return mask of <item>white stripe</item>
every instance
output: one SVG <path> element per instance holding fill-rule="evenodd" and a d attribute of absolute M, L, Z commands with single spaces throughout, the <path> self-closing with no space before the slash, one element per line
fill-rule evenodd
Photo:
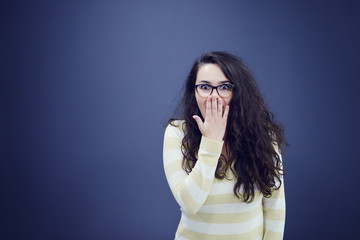
<path fill-rule="evenodd" d="M 280 187 L 280 181 L 276 178 L 274 179 L 275 183 L 275 187 L 277 188 Z M 283 175 L 280 175 L 281 185 L 282 188 L 284 183 Z"/>
<path fill-rule="evenodd" d="M 176 138 L 181 139 L 184 137 L 184 132 L 180 129 L 171 125 L 168 125 L 165 132 L 165 137 L 172 137 Z"/>
<path fill-rule="evenodd" d="M 221 182 L 217 182 L 213 184 L 211 191 L 209 195 L 228 194 L 234 194 L 233 189 L 235 185 L 236 181 L 237 180 L 228 181 L 222 180 Z M 254 193 L 257 194 L 261 194 L 259 188 L 258 190 L 257 186 L 254 186 Z M 240 185 L 239 193 L 243 193 L 243 185 Z"/>
<path fill-rule="evenodd" d="M 168 181 L 169 185 L 172 190 L 185 179 L 188 175 L 183 170 L 179 170 L 181 171 L 178 171 L 174 173 L 169 177 L 168 176 Z"/>
<path fill-rule="evenodd" d="M 190 240 L 180 235 L 176 232 L 175 239 L 173 240 Z"/>
<path fill-rule="evenodd" d="M 181 197 L 180 192 L 180 190 L 177 194 L 177 195 L 176 199 L 178 203 L 183 210 L 184 211 L 188 212 L 188 211 Z"/>
<path fill-rule="evenodd" d="M 265 198 L 264 196 L 263 201 L 263 205 L 266 209 L 267 208 L 275 210 L 284 210 L 285 208 L 285 198 Z"/>
<path fill-rule="evenodd" d="M 183 155 L 180 148 L 178 149 L 172 149 L 165 151 L 164 150 L 163 157 L 164 166 L 166 166 L 174 161 L 179 160 L 181 160 L 182 162 L 183 156 Z"/>
<path fill-rule="evenodd" d="M 259 201 L 248 203 L 242 202 L 238 203 L 224 204 L 216 204 L 206 205 L 202 206 L 199 210 L 199 212 L 208 213 L 238 213 L 247 212 L 252 210 L 258 207 L 261 203 L 261 199 L 257 200 Z"/>
<path fill-rule="evenodd" d="M 189 179 L 186 179 L 185 184 L 186 189 L 191 196 L 195 201 L 197 204 L 202 205 L 206 199 L 208 195 L 208 192 L 204 191 L 201 189 L 199 187 L 191 178 L 187 178 Z"/>
<path fill-rule="evenodd" d="M 284 223 L 285 225 L 284 221 L 279 221 L 267 219 L 264 219 L 265 229 L 276 232 L 283 232 L 284 230 Z"/>
<path fill-rule="evenodd" d="M 209 194 L 210 195 L 227 194 L 234 194 L 233 191 L 234 186 L 235 182 L 233 181 L 225 181 L 221 182 L 213 183 L 211 190 Z"/>
<path fill-rule="evenodd" d="M 210 192 L 209 195 L 228 194 L 234 194 L 233 189 L 235 185 L 236 181 L 234 180 L 230 181 L 222 180 L 223 181 L 214 183 Z M 259 189 L 255 186 L 254 187 L 254 192 L 255 194 L 259 194 L 260 193 Z M 243 185 L 240 185 L 239 193 L 243 193 Z"/>
<path fill-rule="evenodd" d="M 223 224 L 205 223 L 196 221 L 186 217 L 182 215 L 181 222 L 184 227 L 193 231 L 194 231 L 206 234 L 223 235 L 241 234 L 249 232 L 261 225 L 263 224 L 263 217 L 261 212 L 258 216 L 247 222 L 239 223 L 227 224 Z"/>
<path fill-rule="evenodd" d="M 198 160 L 196 163 L 194 168 L 201 173 L 203 177 L 209 180 L 213 180 L 215 175 L 216 166 L 209 166 Z"/>
<path fill-rule="evenodd" d="M 199 161 L 200 162 L 197 162 L 195 167 L 198 172 L 198 174 L 201 174 L 200 178 L 201 177 L 203 177 L 207 179 L 208 180 L 213 180 L 214 178 L 215 167 L 211 167 L 203 164 Z M 191 179 L 187 173 L 183 170 L 182 169 L 178 171 L 173 173 L 171 176 L 168 176 L 168 182 L 171 189 L 173 189 L 176 185 L 180 183 L 188 177 Z M 194 181 L 192 180 L 191 180 L 192 182 Z"/>
<path fill-rule="evenodd" d="M 206 155 L 220 157 L 220 154 L 218 153 L 212 153 L 205 150 L 201 148 L 200 147 L 198 154 L 201 155 L 201 154 Z"/>

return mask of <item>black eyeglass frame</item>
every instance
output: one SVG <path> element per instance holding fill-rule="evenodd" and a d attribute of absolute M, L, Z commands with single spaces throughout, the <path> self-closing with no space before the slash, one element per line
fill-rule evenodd
<path fill-rule="evenodd" d="M 197 88 L 200 86 L 206 85 L 212 88 L 211 93 L 210 91 L 209 97 L 212 94 L 214 89 L 216 89 L 217 92 L 220 97 L 221 95 L 218 90 L 218 87 L 225 85 L 230 85 L 232 87 L 231 91 L 231 93 L 234 88 L 235 88 L 235 84 L 229 83 L 223 83 L 225 84 L 216 85 L 218 86 L 213 86 L 209 84 L 200 84 L 194 85 L 196 91 L 200 96 L 200 93 L 199 93 Z"/>

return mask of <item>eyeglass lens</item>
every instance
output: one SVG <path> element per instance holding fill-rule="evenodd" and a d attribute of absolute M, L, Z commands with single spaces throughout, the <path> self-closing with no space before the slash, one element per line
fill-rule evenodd
<path fill-rule="evenodd" d="M 213 88 L 216 88 L 210 85 L 204 84 L 202 85 L 198 85 L 196 89 L 199 95 L 205 97 L 210 96 L 215 89 Z M 223 97 L 227 97 L 231 95 L 232 91 L 232 87 L 228 84 L 223 84 L 225 85 L 220 85 L 216 87 L 217 94 Z"/>

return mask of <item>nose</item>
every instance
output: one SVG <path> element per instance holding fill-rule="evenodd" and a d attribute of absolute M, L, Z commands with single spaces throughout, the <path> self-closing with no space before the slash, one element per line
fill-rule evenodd
<path fill-rule="evenodd" d="M 216 88 L 213 88 L 212 93 L 211 92 L 210 96 L 220 97 L 218 93 Z"/>

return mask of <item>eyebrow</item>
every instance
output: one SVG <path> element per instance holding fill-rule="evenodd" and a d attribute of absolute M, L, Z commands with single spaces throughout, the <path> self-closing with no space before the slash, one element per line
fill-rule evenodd
<path fill-rule="evenodd" d="M 219 84 L 229 83 L 232 81 L 228 80 L 223 80 L 225 81 L 220 81 Z M 202 80 L 198 82 L 201 83 L 210 84 L 211 82 L 205 80 Z"/>

